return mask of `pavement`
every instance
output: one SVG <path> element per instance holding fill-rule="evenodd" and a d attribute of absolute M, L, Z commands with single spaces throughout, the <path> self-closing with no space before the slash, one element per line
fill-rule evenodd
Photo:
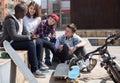
<path fill-rule="evenodd" d="M 105 68 L 101 68 L 100 65 L 100 60 L 99 56 L 96 56 L 97 62 L 97 64 L 93 70 L 89 73 L 81 72 L 81 75 L 79 79 L 79 83 L 114 83 L 110 77 L 109 77 L 107 73 L 104 69 Z M 37 79 L 39 83 L 66 83 L 66 81 L 64 80 L 55 80 L 53 77 L 53 73 L 54 75 L 55 68 L 57 64 L 54 63 L 54 65 L 50 67 L 49 73 L 48 71 L 46 74 L 46 78 L 35 78 Z M 120 46 L 111 46 L 107 49 L 109 50 L 111 54 L 116 56 L 118 61 L 120 61 L 120 55 L 119 57 L 120 51 Z M 57 36 L 58 36 L 64 33 L 64 31 L 57 31 Z M 92 48 L 92 50 L 97 48 L 99 46 L 95 46 Z M 91 51 L 91 48 L 89 48 L 90 49 Z"/>

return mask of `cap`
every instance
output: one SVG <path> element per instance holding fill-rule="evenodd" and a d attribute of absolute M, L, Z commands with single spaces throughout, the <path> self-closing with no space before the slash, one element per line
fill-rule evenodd
<path fill-rule="evenodd" d="M 51 14 L 50 17 L 52 17 L 57 23 L 59 20 L 59 18 L 57 14 Z"/>

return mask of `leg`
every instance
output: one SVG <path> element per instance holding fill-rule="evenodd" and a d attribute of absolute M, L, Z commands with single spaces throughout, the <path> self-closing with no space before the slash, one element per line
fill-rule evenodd
<path fill-rule="evenodd" d="M 76 49 L 74 53 L 79 59 L 83 59 L 81 58 L 85 57 L 86 53 L 86 51 L 84 47 L 80 47 Z"/>
<path fill-rule="evenodd" d="M 57 50 L 54 45 L 50 42 L 43 39 L 42 38 L 43 43 L 43 47 L 48 48 L 50 49 L 54 56 L 55 54 L 56 56 L 56 50 Z"/>
<path fill-rule="evenodd" d="M 36 48 L 33 42 L 34 41 L 16 41 L 11 44 L 14 49 L 19 50 L 28 50 L 28 56 L 29 62 L 31 66 L 31 71 L 34 72 L 38 69 L 38 62 L 36 54 Z"/>
<path fill-rule="evenodd" d="M 36 46 L 36 50 L 38 63 L 38 67 L 39 69 L 43 60 L 43 44 L 41 40 L 42 39 L 36 39 L 36 44 L 35 42 Z"/>
<path fill-rule="evenodd" d="M 67 60 L 69 55 L 68 54 L 69 49 L 67 45 L 65 44 L 64 43 L 62 51 L 59 52 L 58 50 L 58 57 L 62 63 L 66 62 L 64 61 Z"/>
<path fill-rule="evenodd" d="M 45 48 L 45 63 L 46 65 L 51 66 L 52 65 L 50 61 L 50 50 L 47 48 Z M 43 39 L 50 42 L 50 38 L 46 37 L 43 38 Z"/>
<path fill-rule="evenodd" d="M 36 47 L 37 43 L 36 42 L 36 46 L 35 43 L 32 41 L 17 41 L 15 42 L 14 42 L 11 44 L 14 49 L 19 50 L 28 50 L 28 56 L 29 62 L 31 66 L 31 70 L 33 73 L 35 77 L 45 77 L 45 74 L 41 73 L 41 72 L 38 67 L 38 63 L 39 65 L 38 61 L 39 59 L 37 57 L 37 53 L 36 52 L 40 49 L 36 50 L 37 46 Z M 40 53 L 39 51 L 38 55 Z"/>

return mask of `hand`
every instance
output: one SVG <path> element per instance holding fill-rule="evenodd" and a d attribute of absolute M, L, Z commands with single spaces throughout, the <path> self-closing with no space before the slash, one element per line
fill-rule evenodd
<path fill-rule="evenodd" d="M 72 55 L 76 49 L 74 47 L 70 47 L 69 50 L 68 54 L 69 52 L 69 55 Z"/>
<path fill-rule="evenodd" d="M 62 51 L 63 47 L 63 45 L 59 45 L 58 49 L 61 51 Z"/>
<path fill-rule="evenodd" d="M 32 41 L 33 40 L 39 38 L 39 35 L 35 34 L 31 36 Z"/>

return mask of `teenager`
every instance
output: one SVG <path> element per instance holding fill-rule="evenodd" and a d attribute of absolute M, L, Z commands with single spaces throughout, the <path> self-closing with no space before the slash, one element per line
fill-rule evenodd
<path fill-rule="evenodd" d="M 31 34 L 34 34 L 34 31 L 38 26 L 41 21 L 40 14 L 40 8 L 38 4 L 33 1 L 28 5 L 27 13 L 25 17 L 24 15 L 23 21 L 24 25 Z"/>
<path fill-rule="evenodd" d="M 45 60 L 45 64 L 48 64 L 46 65 L 51 66 L 52 65 L 50 61 L 50 52 L 48 48 L 51 47 L 53 49 L 54 49 L 54 45 L 50 45 L 50 41 L 53 41 L 55 44 L 56 38 L 55 27 L 58 21 L 59 21 L 59 17 L 55 14 L 51 14 L 48 18 L 49 19 L 43 20 L 41 21 L 38 27 L 35 32 L 35 34 L 39 34 L 40 37 L 43 41 L 43 47 L 45 47 L 45 53 L 46 55 Z M 49 46 L 48 44 L 49 42 Z"/>
<path fill-rule="evenodd" d="M 34 77 L 45 77 L 45 74 L 44 74 L 39 70 L 40 66 L 40 62 L 39 62 L 41 54 L 42 42 L 37 38 L 40 36 L 34 35 L 30 35 L 26 28 L 23 25 L 23 20 L 22 20 L 26 13 L 26 8 L 25 6 L 21 4 L 17 4 L 15 7 L 15 14 L 11 14 L 7 16 L 6 17 L 4 23 L 4 27 L 3 36 L 1 40 L 1 42 L 4 40 L 6 40 L 10 42 L 12 46 L 15 50 L 27 50 L 28 52 L 28 57 L 31 68 L 32 73 L 36 76 Z M 34 44 L 33 40 L 37 40 L 36 44 L 35 42 Z"/>
<path fill-rule="evenodd" d="M 81 58 L 81 54 L 83 57 L 86 53 L 85 48 L 84 50 L 85 42 L 81 37 L 80 37 L 76 34 L 75 34 L 77 29 L 75 25 L 74 24 L 70 24 L 66 26 L 65 34 L 62 35 L 58 37 L 56 42 L 55 46 L 57 49 L 57 55 L 59 58 L 60 62 L 64 63 L 66 59 L 67 60 L 70 59 L 72 56 L 74 54 L 80 58 Z"/>
<path fill-rule="evenodd" d="M 37 28 L 41 21 L 40 14 L 40 8 L 38 4 L 36 2 L 32 1 L 28 6 L 28 10 L 26 15 L 23 19 L 23 22 L 25 26 L 29 32 L 30 34 L 34 34 L 36 29 Z M 41 70 L 47 70 L 50 68 L 48 66 L 44 64 L 42 60 L 43 56 L 43 53 L 41 53 L 40 64 L 41 64 L 40 67 Z"/>

